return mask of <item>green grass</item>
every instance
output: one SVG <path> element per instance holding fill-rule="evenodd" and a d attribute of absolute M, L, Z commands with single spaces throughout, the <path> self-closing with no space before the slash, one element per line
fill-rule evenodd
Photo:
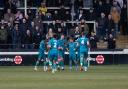
<path fill-rule="evenodd" d="M 107 66 L 91 66 L 87 72 L 83 72 L 75 71 L 75 70 L 71 72 L 68 69 L 64 71 L 53 74 L 50 72 L 43 72 L 41 66 L 37 72 L 33 71 L 33 67 L 19 66 L 4 66 L 6 67 L 0 66 L 0 89 L 128 89 L 128 65 L 109 65 Z"/>

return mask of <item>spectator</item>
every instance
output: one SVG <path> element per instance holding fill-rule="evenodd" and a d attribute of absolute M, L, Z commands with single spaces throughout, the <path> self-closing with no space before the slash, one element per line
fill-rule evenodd
<path fill-rule="evenodd" d="M 109 13 L 106 24 L 106 34 L 108 39 L 109 35 L 109 34 L 113 34 L 113 37 L 115 32 L 114 29 L 114 23 L 112 19 L 112 17 Z"/>
<path fill-rule="evenodd" d="M 12 48 L 12 45 L 11 46 L 10 44 L 12 44 L 12 39 L 13 30 L 13 26 L 9 21 L 7 24 L 7 28 L 6 26 L 8 36 L 7 37 L 7 44 L 9 44 L 9 47 L 10 48 Z"/>
<path fill-rule="evenodd" d="M 85 20 L 83 19 L 82 19 L 80 24 L 79 25 L 80 32 L 84 32 L 86 36 L 87 34 L 88 36 L 89 30 L 89 29 L 88 25 L 87 25 Z"/>
<path fill-rule="evenodd" d="M 125 3 L 123 7 L 121 10 L 121 28 L 124 36 L 125 34 L 126 36 L 127 30 L 127 18 L 126 20 L 127 16 L 127 13 L 126 15 L 127 11 L 127 5 Z"/>
<path fill-rule="evenodd" d="M 8 9 L 11 9 L 12 13 L 14 13 L 15 15 L 16 11 L 16 4 L 15 6 L 12 2 L 12 0 L 8 0 L 5 4 L 4 7 L 5 5 L 4 10 L 6 13 Z"/>
<path fill-rule="evenodd" d="M 58 27 L 56 23 L 56 21 L 53 21 L 49 26 L 49 28 L 51 28 L 53 32 L 53 33 L 57 33 L 57 29 Z"/>
<path fill-rule="evenodd" d="M 60 28 L 61 28 L 64 35 L 67 35 L 67 28 L 66 23 L 62 22 L 60 24 Z"/>
<path fill-rule="evenodd" d="M 106 0 L 105 5 L 104 3 L 105 11 L 104 13 L 107 15 L 105 16 L 108 16 L 110 12 L 111 6 L 110 0 Z"/>
<path fill-rule="evenodd" d="M 2 19 L 0 24 L 0 28 L 1 26 L 5 27 L 6 25 L 4 19 Z"/>
<path fill-rule="evenodd" d="M 94 8 L 90 8 L 89 13 L 88 12 L 86 20 L 88 21 L 92 21 L 96 20 L 96 15 L 93 9 Z"/>
<path fill-rule="evenodd" d="M 76 14 L 78 13 L 79 9 L 83 8 L 83 0 L 75 0 L 74 3 L 74 10 Z"/>
<path fill-rule="evenodd" d="M 30 30 L 27 30 L 25 36 L 25 49 L 33 49 L 34 48 L 33 45 L 33 36 Z"/>
<path fill-rule="evenodd" d="M 35 24 L 35 26 L 41 27 L 42 23 L 42 21 L 40 15 L 36 15 L 36 16 L 33 20 L 33 21 Z"/>
<path fill-rule="evenodd" d="M 41 5 L 41 7 L 39 7 L 39 11 L 41 14 L 41 19 L 43 20 L 45 15 L 47 12 L 47 8 L 45 4 L 45 3 L 42 2 Z"/>
<path fill-rule="evenodd" d="M 25 35 L 26 31 L 28 28 L 28 24 L 25 18 L 23 18 L 19 25 L 19 28 L 21 32 L 21 37 L 22 37 L 21 41 L 23 49 L 24 47 L 24 43 L 25 45 L 24 41 L 25 43 Z"/>
<path fill-rule="evenodd" d="M 46 39 L 48 40 L 53 37 L 53 30 L 54 29 L 50 28 L 49 27 L 48 32 L 46 35 Z"/>
<path fill-rule="evenodd" d="M 60 15 L 59 15 L 57 10 L 55 10 L 53 16 L 53 20 L 58 21 L 56 20 L 60 20 Z"/>
<path fill-rule="evenodd" d="M 16 24 L 13 30 L 12 38 L 13 44 L 13 49 L 17 49 L 21 48 L 21 39 L 22 35 L 20 30 L 18 26 L 18 24 Z"/>
<path fill-rule="evenodd" d="M 65 15 L 64 21 L 71 21 L 71 17 L 72 19 L 70 12 L 68 11 L 66 11 L 64 17 Z"/>
<path fill-rule="evenodd" d="M 4 15 L 3 11 L 0 11 L 0 20 L 3 19 L 3 15 Z"/>
<path fill-rule="evenodd" d="M 80 31 L 78 26 L 76 26 L 75 28 L 74 35 L 76 41 L 80 36 Z"/>
<path fill-rule="evenodd" d="M 16 15 L 15 13 L 15 18 L 16 20 L 20 20 L 23 19 L 23 13 L 22 15 L 21 11 L 17 11 Z"/>
<path fill-rule="evenodd" d="M 46 13 L 45 18 L 44 20 L 47 21 L 52 21 L 53 19 L 52 15 L 50 14 L 52 13 Z"/>
<path fill-rule="evenodd" d="M 97 13 L 96 16 L 99 17 L 100 17 L 100 13 L 104 12 L 105 10 L 105 8 L 102 1 L 100 0 L 99 0 L 96 5 L 97 5 L 95 8 L 95 12 Z"/>
<path fill-rule="evenodd" d="M 65 30 L 60 27 L 59 26 L 57 30 L 58 32 L 57 33 L 59 39 L 61 35 L 62 34 L 65 32 L 62 30 Z"/>
<path fill-rule="evenodd" d="M 32 20 L 31 25 L 28 29 L 30 29 L 30 32 L 33 36 L 35 32 L 35 24 Z"/>
<path fill-rule="evenodd" d="M 99 19 L 98 20 L 98 24 L 97 35 L 100 40 L 104 40 L 106 29 L 106 21 L 105 14 L 103 13 L 101 13 L 101 15 Z"/>
<path fill-rule="evenodd" d="M 42 34 L 41 30 L 37 25 L 35 28 L 33 42 L 34 40 L 35 46 L 36 50 L 37 49 L 40 42 L 42 38 Z"/>
<path fill-rule="evenodd" d="M 120 32 L 119 29 L 119 24 L 121 11 L 119 6 L 118 6 L 116 1 L 114 1 L 113 4 L 112 8 L 111 6 L 111 11 L 110 12 L 112 16 L 113 21 L 114 21 L 116 34 L 117 36 L 118 32 Z"/>
<path fill-rule="evenodd" d="M 35 16 L 34 11 L 29 8 L 28 11 L 27 15 L 28 15 L 31 21 L 33 20 Z"/>
<path fill-rule="evenodd" d="M 4 44 L 8 43 L 7 42 L 7 31 L 4 26 L 1 26 L 0 29 L 0 41 L 1 47 L 0 48 L 6 48 Z"/>
<path fill-rule="evenodd" d="M 78 14 L 76 14 L 76 21 L 82 21 L 80 20 L 85 19 L 85 17 L 83 11 L 84 10 L 80 10 Z"/>
<path fill-rule="evenodd" d="M 33 20 L 29 17 L 31 16 L 25 15 L 26 22 L 27 28 L 31 26 L 31 22 Z"/>
<path fill-rule="evenodd" d="M 11 20 L 11 18 L 13 22 L 15 18 L 15 16 L 11 11 L 11 9 L 7 9 L 7 13 L 5 14 L 4 15 L 4 20 L 7 22 Z"/>
<path fill-rule="evenodd" d="M 59 13 L 61 22 L 62 20 L 63 22 L 65 18 L 65 14 L 66 10 L 63 5 L 60 7 Z"/>
<path fill-rule="evenodd" d="M 95 32 L 91 32 L 91 35 L 89 39 L 90 39 L 90 45 L 92 50 L 97 49 L 97 45 L 98 39 L 96 36 Z"/>
<path fill-rule="evenodd" d="M 110 34 L 108 39 L 107 40 L 108 44 L 107 48 L 110 49 L 115 49 L 116 47 L 116 39 L 112 36 L 114 35 Z"/>

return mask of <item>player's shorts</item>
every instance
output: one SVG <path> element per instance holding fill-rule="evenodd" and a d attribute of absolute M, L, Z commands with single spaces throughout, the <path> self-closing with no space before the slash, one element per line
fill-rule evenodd
<path fill-rule="evenodd" d="M 81 52 L 80 54 L 80 58 L 83 57 L 85 59 L 87 59 L 88 55 L 88 53 L 86 52 Z"/>
<path fill-rule="evenodd" d="M 58 54 L 59 56 L 63 58 L 64 58 L 64 51 L 60 50 L 59 49 Z"/>
<path fill-rule="evenodd" d="M 69 60 L 78 60 L 76 58 L 76 54 L 69 54 Z"/>
<path fill-rule="evenodd" d="M 43 52 L 39 52 L 38 57 L 39 60 L 41 60 L 45 58 L 45 53 Z"/>
<path fill-rule="evenodd" d="M 56 52 L 50 51 L 49 58 L 52 62 L 53 60 L 56 61 L 58 60 L 58 52 Z"/>

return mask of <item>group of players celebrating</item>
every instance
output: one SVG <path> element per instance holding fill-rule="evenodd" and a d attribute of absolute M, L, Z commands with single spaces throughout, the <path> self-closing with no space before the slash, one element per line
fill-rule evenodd
<path fill-rule="evenodd" d="M 87 61 L 89 46 L 89 42 L 88 38 L 83 34 L 85 33 L 81 33 L 81 36 L 76 40 L 75 41 L 73 37 L 69 37 L 69 38 L 70 39 L 66 40 L 63 34 L 61 35 L 59 39 L 57 39 L 57 35 L 55 33 L 52 38 L 49 39 L 47 45 L 45 45 L 45 39 L 43 39 L 40 43 L 39 49 L 38 60 L 37 60 L 35 65 L 34 70 L 37 70 L 37 66 L 38 66 L 40 61 L 43 61 L 44 71 L 46 71 L 50 69 L 51 69 L 52 73 L 54 73 L 59 69 L 64 70 L 64 56 L 66 51 L 68 51 L 69 55 L 69 69 L 72 70 L 72 63 L 73 61 L 75 65 L 75 69 L 78 70 L 78 65 L 80 65 L 80 70 L 82 71 L 84 71 L 82 70 L 87 71 L 87 67 L 88 67 Z M 47 56 L 45 53 L 47 49 Z"/>

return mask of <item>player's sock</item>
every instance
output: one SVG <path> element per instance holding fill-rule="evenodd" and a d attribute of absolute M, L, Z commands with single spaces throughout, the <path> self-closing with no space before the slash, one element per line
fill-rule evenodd
<path fill-rule="evenodd" d="M 56 63 L 54 62 L 52 66 L 52 73 L 56 73 L 54 72 L 57 71 L 56 67 Z"/>
<path fill-rule="evenodd" d="M 46 66 L 44 66 L 44 70 L 46 73 L 47 69 L 46 71 Z"/>
<path fill-rule="evenodd" d="M 80 57 L 80 66 L 83 66 L 83 57 Z"/>
<path fill-rule="evenodd" d="M 35 65 L 34 70 L 37 70 L 37 66 L 39 65 L 39 60 L 37 60 Z"/>
<path fill-rule="evenodd" d="M 70 66 L 69 68 L 71 72 L 72 68 L 72 67 Z"/>
<path fill-rule="evenodd" d="M 78 69 L 78 65 L 76 63 L 76 72 Z"/>
<path fill-rule="evenodd" d="M 64 67 L 61 67 L 62 70 L 64 70 Z"/>
<path fill-rule="evenodd" d="M 69 63 L 69 69 L 72 70 L 72 60 L 70 60 Z"/>
<path fill-rule="evenodd" d="M 35 66 L 38 66 L 39 65 L 39 61 L 37 59 Z"/>
<path fill-rule="evenodd" d="M 61 65 L 61 69 L 64 70 L 64 62 L 62 60 Z"/>
<path fill-rule="evenodd" d="M 37 71 L 37 66 L 36 67 L 35 65 L 34 70 Z"/>
<path fill-rule="evenodd" d="M 55 69 L 52 69 L 52 73 L 54 74 L 55 73 Z"/>
<path fill-rule="evenodd" d="M 87 67 L 84 67 L 84 71 L 87 71 Z"/>

